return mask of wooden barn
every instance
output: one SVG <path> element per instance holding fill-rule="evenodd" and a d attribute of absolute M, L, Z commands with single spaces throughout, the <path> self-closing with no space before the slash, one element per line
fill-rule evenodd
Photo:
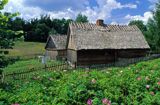
<path fill-rule="evenodd" d="M 66 59 L 66 47 L 67 35 L 50 35 L 48 38 L 45 48 L 46 50 L 46 54 L 44 54 L 52 59 L 56 60 L 59 59 Z"/>
<path fill-rule="evenodd" d="M 107 25 L 103 23 L 103 20 L 97 20 L 96 24 L 86 23 L 76 23 L 74 22 L 70 23 L 68 31 L 67 44 L 67 59 L 69 63 L 75 66 L 84 65 L 101 64 L 105 64 L 117 61 L 119 57 L 120 58 L 133 58 L 138 57 L 145 56 L 150 48 L 142 33 L 138 27 L 137 26 L 117 25 Z"/>

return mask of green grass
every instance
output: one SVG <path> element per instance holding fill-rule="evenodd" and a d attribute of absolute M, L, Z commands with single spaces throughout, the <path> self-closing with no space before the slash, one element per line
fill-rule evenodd
<path fill-rule="evenodd" d="M 23 58 L 27 57 L 25 58 L 31 57 L 31 58 L 35 56 L 36 55 L 41 55 L 45 53 L 45 48 L 44 50 L 45 44 L 46 43 L 34 42 L 30 42 L 19 41 L 15 42 L 15 47 L 14 45 L 13 49 L 2 49 L 5 50 L 9 51 L 9 54 L 6 56 L 14 57 L 16 56 L 25 57 Z"/>
<path fill-rule="evenodd" d="M 43 68 L 44 66 L 45 65 L 41 63 L 41 59 L 31 59 L 27 60 L 24 60 L 18 61 L 11 65 L 9 65 L 5 68 L 3 69 L 5 73 L 10 73 L 18 71 L 25 71 L 26 69 L 26 71 L 31 69 L 34 68 Z M 55 61 L 51 60 L 53 61 L 47 61 L 47 65 L 57 65 L 63 63 L 59 61 Z"/>

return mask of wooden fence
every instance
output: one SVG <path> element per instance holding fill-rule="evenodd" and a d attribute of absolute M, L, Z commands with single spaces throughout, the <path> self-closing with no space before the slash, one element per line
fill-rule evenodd
<path fill-rule="evenodd" d="M 29 70 L 24 70 L 16 71 L 11 73 L 7 73 L 3 72 L 1 76 L 0 74 L 0 78 L 1 82 L 8 82 L 17 80 L 21 80 L 30 78 L 34 77 L 35 74 L 39 75 L 38 74 L 40 73 L 49 72 L 60 70 L 58 71 L 67 70 L 71 70 L 76 68 L 72 68 L 66 63 L 61 63 L 59 64 L 51 65 L 47 65 L 43 67 L 28 69 Z M 155 54 L 150 56 L 138 58 L 126 59 L 118 58 L 120 59 L 116 62 L 108 64 L 97 65 L 93 65 L 77 67 L 76 70 L 81 70 L 92 69 L 103 70 L 109 67 L 121 67 L 128 66 L 130 64 L 134 64 L 139 62 L 144 61 L 160 58 L 160 54 Z"/>
<path fill-rule="evenodd" d="M 68 69 L 68 64 L 66 63 L 62 63 L 60 64 L 50 65 L 46 65 L 43 67 L 34 68 L 30 69 L 23 70 L 19 70 L 12 72 L 9 73 L 3 72 L 1 76 L 0 74 L 0 78 L 2 83 L 13 82 L 13 81 L 15 82 L 17 80 L 21 80 L 30 78 L 34 77 L 35 74 L 37 74 L 51 71 L 64 70 Z"/>

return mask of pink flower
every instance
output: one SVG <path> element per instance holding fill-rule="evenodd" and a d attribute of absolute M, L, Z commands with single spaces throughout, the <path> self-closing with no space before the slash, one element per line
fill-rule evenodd
<path fill-rule="evenodd" d="M 97 80 L 93 79 L 90 81 L 94 84 L 97 82 L 95 81 Z"/>
<path fill-rule="evenodd" d="M 105 105 L 111 105 L 111 101 L 107 100 L 109 99 L 104 98 L 103 100 L 102 98 L 102 103 Z"/>
<path fill-rule="evenodd" d="M 146 85 L 146 89 L 149 89 L 150 87 L 150 85 Z"/>
<path fill-rule="evenodd" d="M 150 93 L 152 96 L 155 95 L 154 92 L 150 92 Z"/>
<path fill-rule="evenodd" d="M 87 100 L 87 105 L 92 105 L 92 100 L 90 99 Z"/>
<path fill-rule="evenodd" d="M 141 77 L 138 77 L 137 80 L 140 81 L 141 79 Z"/>
<path fill-rule="evenodd" d="M 160 85 L 160 81 L 156 84 Z"/>

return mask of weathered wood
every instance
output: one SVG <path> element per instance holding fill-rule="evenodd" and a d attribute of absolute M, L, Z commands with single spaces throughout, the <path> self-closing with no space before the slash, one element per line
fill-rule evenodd
<path fill-rule="evenodd" d="M 114 62 L 115 57 L 114 56 L 114 50 L 82 50 L 78 51 L 77 61 L 78 59 L 77 64 L 80 65 L 86 65 L 101 64 L 106 64 L 112 62 Z"/>
<path fill-rule="evenodd" d="M 131 58 L 142 57 L 147 55 L 147 51 L 149 50 L 141 49 L 130 49 L 126 50 L 118 50 L 118 57 L 121 58 Z"/>
<path fill-rule="evenodd" d="M 81 50 L 77 51 L 73 50 L 68 50 L 67 57 L 69 62 L 73 65 L 75 65 L 75 64 L 79 66 L 86 65 L 103 64 L 113 63 L 117 61 L 119 57 L 120 58 L 133 58 L 146 56 L 147 52 L 147 50 L 141 49 L 136 49 L 120 50 L 113 50 L 109 49 L 107 50 Z"/>
<path fill-rule="evenodd" d="M 77 51 L 71 50 L 68 49 L 67 52 L 67 58 L 68 62 L 70 62 L 72 66 L 76 66 L 75 65 L 77 61 Z"/>

